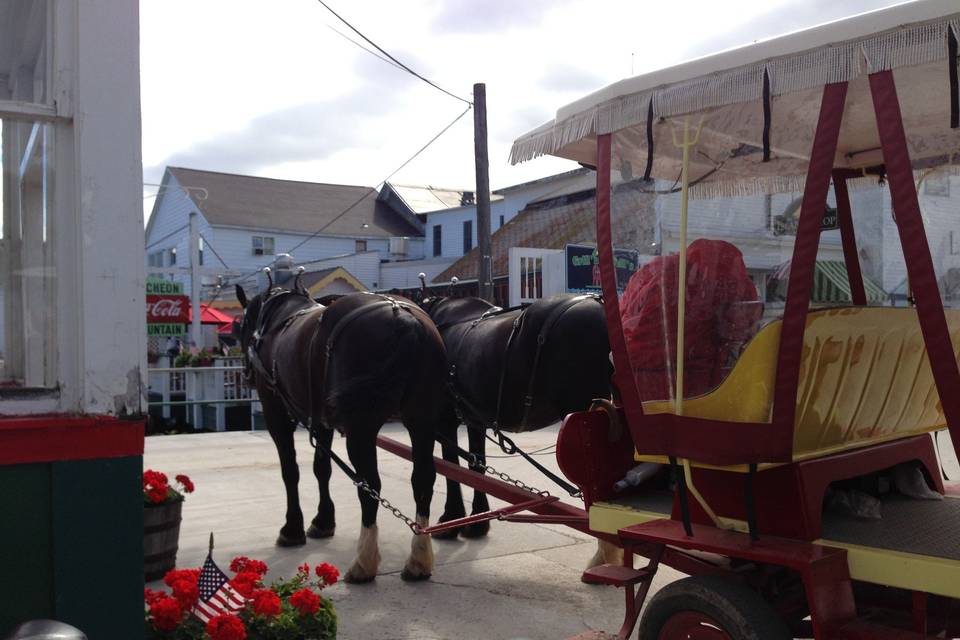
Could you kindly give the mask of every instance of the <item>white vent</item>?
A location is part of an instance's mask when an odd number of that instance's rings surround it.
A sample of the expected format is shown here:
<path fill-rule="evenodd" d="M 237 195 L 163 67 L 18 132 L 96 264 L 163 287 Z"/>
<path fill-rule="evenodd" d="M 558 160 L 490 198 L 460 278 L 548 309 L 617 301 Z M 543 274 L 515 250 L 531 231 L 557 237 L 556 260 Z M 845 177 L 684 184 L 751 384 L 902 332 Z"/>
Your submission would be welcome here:
<path fill-rule="evenodd" d="M 391 237 L 389 241 L 389 250 L 391 255 L 405 256 L 408 252 L 408 237 Z"/>

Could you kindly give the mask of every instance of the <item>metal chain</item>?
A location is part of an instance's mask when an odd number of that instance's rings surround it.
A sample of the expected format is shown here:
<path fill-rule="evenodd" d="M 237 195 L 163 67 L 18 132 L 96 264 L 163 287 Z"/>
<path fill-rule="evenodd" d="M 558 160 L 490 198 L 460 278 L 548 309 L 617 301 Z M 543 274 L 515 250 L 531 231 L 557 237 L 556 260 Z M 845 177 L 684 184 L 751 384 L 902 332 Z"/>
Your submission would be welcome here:
<path fill-rule="evenodd" d="M 504 472 L 500 471 L 488 464 L 480 462 L 475 454 L 471 454 L 470 466 L 475 470 L 481 470 L 523 490 L 544 497 L 551 497 L 549 491 L 538 489 L 510 476 Z"/>
<path fill-rule="evenodd" d="M 354 482 L 355 486 L 375 500 L 383 507 L 389 511 L 397 518 L 404 522 L 416 536 L 422 534 L 422 529 L 418 523 L 414 520 L 405 515 L 402 511 L 393 505 L 390 501 L 383 497 L 364 480 L 358 482 Z"/>

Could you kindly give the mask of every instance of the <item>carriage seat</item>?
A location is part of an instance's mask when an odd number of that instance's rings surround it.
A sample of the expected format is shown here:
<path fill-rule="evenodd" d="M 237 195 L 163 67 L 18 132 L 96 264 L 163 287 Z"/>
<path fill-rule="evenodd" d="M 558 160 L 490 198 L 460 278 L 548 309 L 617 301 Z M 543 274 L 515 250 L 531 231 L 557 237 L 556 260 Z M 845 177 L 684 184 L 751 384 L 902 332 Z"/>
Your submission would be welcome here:
<path fill-rule="evenodd" d="M 924 345 L 917 313 L 913 308 L 868 307 L 844 307 L 810 311 L 807 315 L 799 380 L 792 458 L 797 461 L 943 429 L 946 424 Z M 711 392 L 684 400 L 683 415 L 736 422 L 771 422 L 778 347 L 782 321 L 778 319 L 762 328 L 747 345 L 727 378 Z M 945 310 L 955 354 L 960 344 L 960 310 Z M 672 401 L 644 401 L 644 411 L 649 414 L 670 413 L 675 409 Z M 665 457 L 637 455 L 637 460 L 666 462 Z"/>

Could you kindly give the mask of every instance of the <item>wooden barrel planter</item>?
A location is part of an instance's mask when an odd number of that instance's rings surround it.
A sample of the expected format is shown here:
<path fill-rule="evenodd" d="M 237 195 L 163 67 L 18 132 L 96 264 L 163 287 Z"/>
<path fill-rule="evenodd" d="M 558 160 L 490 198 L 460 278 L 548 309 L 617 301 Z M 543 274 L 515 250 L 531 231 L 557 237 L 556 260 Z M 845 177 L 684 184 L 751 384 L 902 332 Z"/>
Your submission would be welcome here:
<path fill-rule="evenodd" d="M 167 572 L 175 566 L 181 520 L 182 500 L 165 504 L 144 507 L 144 578 L 148 582 L 162 578 Z"/>

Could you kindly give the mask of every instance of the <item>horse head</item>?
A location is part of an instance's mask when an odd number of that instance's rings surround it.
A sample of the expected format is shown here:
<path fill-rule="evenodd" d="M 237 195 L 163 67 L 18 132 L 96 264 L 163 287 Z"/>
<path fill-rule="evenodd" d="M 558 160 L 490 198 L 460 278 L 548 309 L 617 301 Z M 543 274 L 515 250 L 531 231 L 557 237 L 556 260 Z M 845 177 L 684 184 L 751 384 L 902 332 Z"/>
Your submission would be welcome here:
<path fill-rule="evenodd" d="M 294 312 L 314 303 L 307 293 L 299 287 L 291 290 L 280 287 L 273 287 L 248 299 L 242 287 L 237 283 L 236 288 L 237 298 L 244 310 L 235 335 L 239 343 L 244 361 L 244 375 L 248 384 L 252 384 L 255 371 L 253 363 L 257 356 L 260 341 L 278 322 L 286 319 Z"/>

